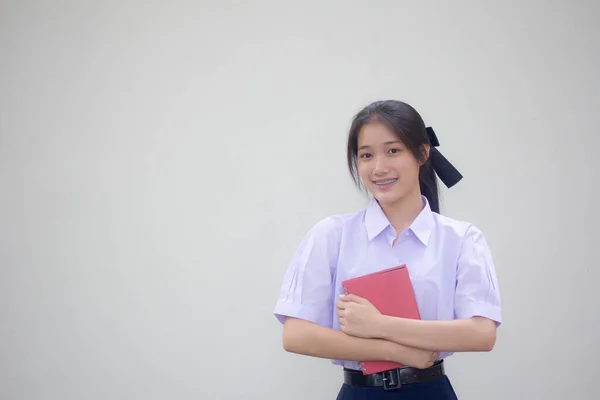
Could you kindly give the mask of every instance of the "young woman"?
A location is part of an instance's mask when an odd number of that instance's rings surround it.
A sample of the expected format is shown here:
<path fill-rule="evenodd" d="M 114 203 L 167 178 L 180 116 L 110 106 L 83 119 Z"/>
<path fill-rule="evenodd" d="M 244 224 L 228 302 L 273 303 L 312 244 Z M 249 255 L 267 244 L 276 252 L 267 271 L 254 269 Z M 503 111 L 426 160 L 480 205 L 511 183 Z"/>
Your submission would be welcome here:
<path fill-rule="evenodd" d="M 329 359 L 343 367 L 344 379 L 337 399 L 455 399 L 456 395 L 444 370 L 443 359 L 455 352 L 490 351 L 494 347 L 497 327 L 501 324 L 501 305 L 495 269 L 488 245 L 481 231 L 471 223 L 456 220 L 440 215 L 436 175 L 450 188 L 463 178 L 435 147 L 440 146 L 433 130 L 426 127 L 419 113 L 405 102 L 381 101 L 369 105 L 355 116 L 349 132 L 347 154 L 349 169 L 356 184 L 371 193 L 372 199 L 368 207 L 355 213 L 330 216 L 317 223 L 303 239 L 286 272 L 274 313 L 283 324 L 283 348 L 289 352 Z M 407 264 L 422 320 L 396 318 L 383 315 L 367 300 L 353 295 L 343 295 L 341 281 L 402 264 Z M 395 361 L 408 367 L 364 376 L 359 362 L 371 360 Z"/>

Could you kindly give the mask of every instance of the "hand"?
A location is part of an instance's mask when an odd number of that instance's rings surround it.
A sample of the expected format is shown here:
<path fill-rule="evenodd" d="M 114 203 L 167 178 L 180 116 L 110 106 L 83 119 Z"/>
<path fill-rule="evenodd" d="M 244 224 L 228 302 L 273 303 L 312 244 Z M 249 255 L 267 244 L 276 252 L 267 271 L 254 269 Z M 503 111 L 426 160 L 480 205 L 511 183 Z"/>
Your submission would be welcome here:
<path fill-rule="evenodd" d="M 382 316 L 378 309 L 367 300 L 358 296 L 350 294 L 351 295 L 342 295 L 341 300 L 336 303 L 338 311 L 340 330 L 348 335 L 365 338 L 376 338 L 377 336 L 379 318 Z"/>
<path fill-rule="evenodd" d="M 394 361 L 404 365 L 416 368 L 422 369 L 427 368 L 432 366 L 439 356 L 439 352 L 433 351 L 406 347 L 398 352 L 401 357 L 392 357 Z"/>

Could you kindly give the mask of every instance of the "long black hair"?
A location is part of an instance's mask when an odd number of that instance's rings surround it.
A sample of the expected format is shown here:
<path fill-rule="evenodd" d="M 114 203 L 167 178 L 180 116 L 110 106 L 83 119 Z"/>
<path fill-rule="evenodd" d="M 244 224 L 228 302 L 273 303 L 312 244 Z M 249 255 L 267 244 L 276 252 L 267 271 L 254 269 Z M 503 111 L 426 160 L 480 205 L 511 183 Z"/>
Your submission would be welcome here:
<path fill-rule="evenodd" d="M 364 190 L 364 187 L 360 179 L 357 168 L 358 136 L 363 126 L 371 122 L 377 122 L 385 124 L 404 144 L 412 153 L 419 162 L 423 163 L 419 172 L 419 181 L 421 194 L 427 198 L 432 211 L 439 213 L 439 199 L 438 186 L 435 172 L 431 164 L 431 158 L 427 157 L 427 153 L 424 145 L 431 145 L 426 129 L 426 126 L 420 114 L 411 105 L 395 100 L 386 100 L 372 103 L 359 111 L 353 119 L 349 132 L 347 146 L 347 157 L 348 167 L 354 182 L 358 188 Z"/>

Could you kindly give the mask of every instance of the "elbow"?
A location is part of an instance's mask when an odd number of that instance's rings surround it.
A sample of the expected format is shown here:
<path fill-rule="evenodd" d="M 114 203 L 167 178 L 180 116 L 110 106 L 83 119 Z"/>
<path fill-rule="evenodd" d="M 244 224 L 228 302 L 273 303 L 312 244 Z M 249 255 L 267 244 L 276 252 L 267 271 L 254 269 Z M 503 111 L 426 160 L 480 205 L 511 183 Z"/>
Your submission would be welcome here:
<path fill-rule="evenodd" d="M 282 342 L 283 346 L 283 349 L 287 352 L 295 352 L 296 345 L 295 344 L 295 339 L 293 335 L 289 331 L 289 330 L 284 329 L 283 334 Z"/>
<path fill-rule="evenodd" d="M 474 322 L 471 340 L 472 345 L 470 351 L 481 352 L 489 352 L 494 349 L 496 341 L 496 323 L 492 320 L 481 318 L 474 318 Z"/>
<path fill-rule="evenodd" d="M 480 346 L 479 350 L 483 352 L 489 352 L 493 350 L 495 346 L 496 340 L 496 326 L 488 329 L 481 333 L 481 337 Z"/>
<path fill-rule="evenodd" d="M 289 318 L 287 318 L 284 324 L 283 329 L 282 342 L 283 348 L 286 352 L 295 353 L 299 353 L 300 341 L 301 336 L 299 332 L 299 327 L 296 320 Z"/>
<path fill-rule="evenodd" d="M 496 340 L 496 330 L 494 329 L 493 331 L 488 334 L 485 341 L 484 342 L 484 351 L 488 352 L 493 350 L 495 346 Z"/>

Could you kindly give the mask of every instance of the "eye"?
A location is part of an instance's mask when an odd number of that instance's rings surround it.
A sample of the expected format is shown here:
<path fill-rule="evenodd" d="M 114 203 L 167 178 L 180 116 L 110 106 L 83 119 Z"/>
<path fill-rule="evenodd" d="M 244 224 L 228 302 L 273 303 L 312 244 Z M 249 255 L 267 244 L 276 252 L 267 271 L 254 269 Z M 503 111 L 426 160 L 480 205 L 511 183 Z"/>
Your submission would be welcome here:
<path fill-rule="evenodd" d="M 389 148 L 389 153 L 394 154 L 398 153 L 402 150 L 398 148 L 391 148 L 390 150 Z"/>
<path fill-rule="evenodd" d="M 359 155 L 359 158 L 366 159 L 370 158 L 371 156 L 371 154 L 369 153 L 363 153 Z"/>

